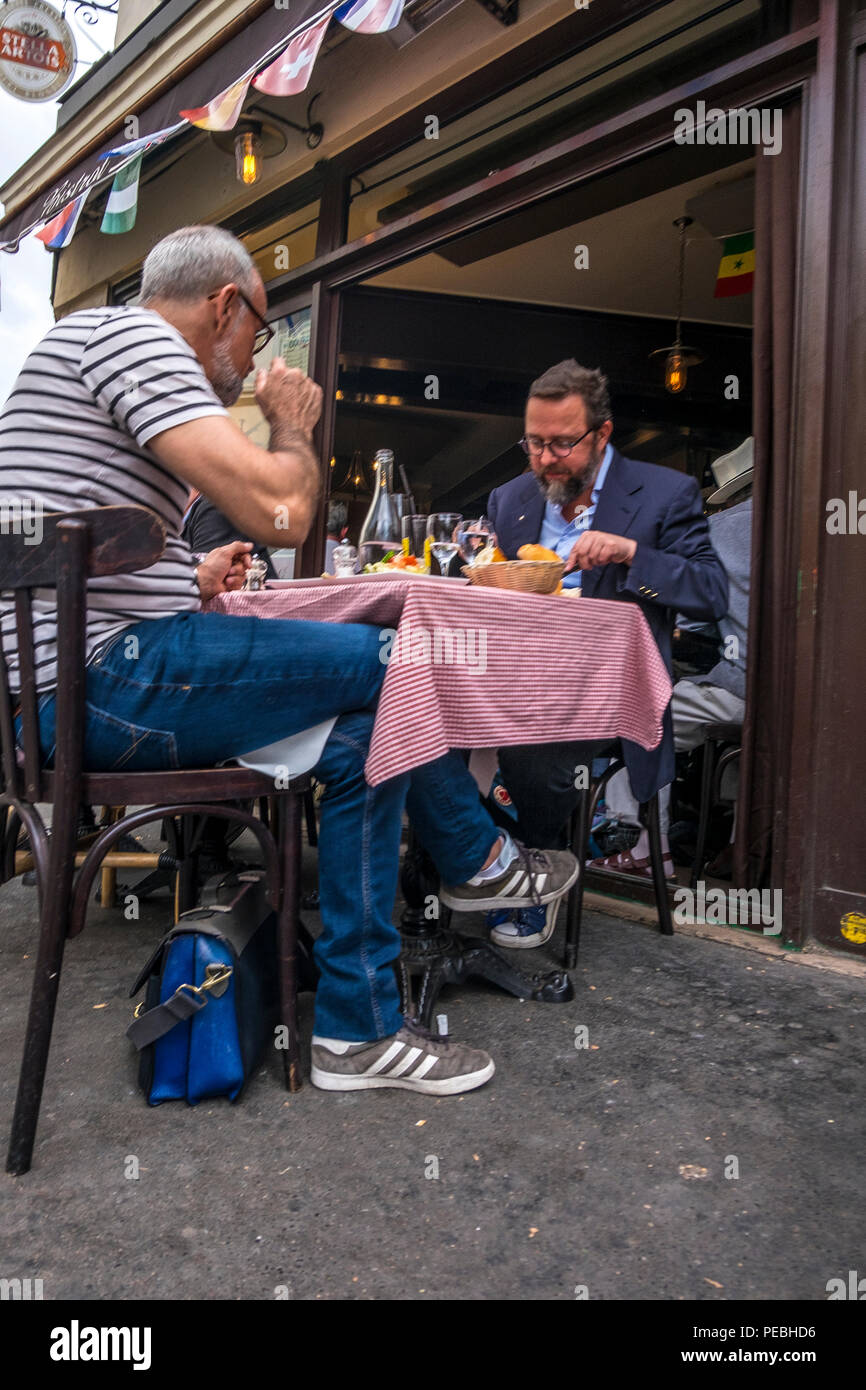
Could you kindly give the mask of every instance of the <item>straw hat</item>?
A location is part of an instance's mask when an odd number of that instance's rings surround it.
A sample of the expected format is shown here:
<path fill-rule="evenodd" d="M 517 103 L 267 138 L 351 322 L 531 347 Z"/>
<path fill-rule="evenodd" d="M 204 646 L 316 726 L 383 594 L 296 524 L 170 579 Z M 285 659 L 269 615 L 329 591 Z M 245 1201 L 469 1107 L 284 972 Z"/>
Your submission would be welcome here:
<path fill-rule="evenodd" d="M 711 464 L 711 469 L 717 485 L 717 490 L 712 492 L 706 499 L 707 505 L 719 505 L 733 495 L 751 485 L 753 477 L 754 449 L 754 438 L 750 436 L 733 451 L 720 457 Z"/>

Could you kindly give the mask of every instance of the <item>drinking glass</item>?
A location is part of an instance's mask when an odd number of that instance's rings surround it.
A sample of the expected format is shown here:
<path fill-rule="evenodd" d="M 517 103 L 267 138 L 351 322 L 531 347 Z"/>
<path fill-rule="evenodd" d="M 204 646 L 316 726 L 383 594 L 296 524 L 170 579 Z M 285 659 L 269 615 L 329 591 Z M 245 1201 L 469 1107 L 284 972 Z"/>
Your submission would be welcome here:
<path fill-rule="evenodd" d="M 431 551 L 437 562 L 441 574 L 446 575 L 452 560 L 459 552 L 460 547 L 455 537 L 463 518 L 459 513 L 432 513 L 427 520 L 427 534 L 431 540 Z"/>
<path fill-rule="evenodd" d="M 496 544 L 496 539 L 491 522 L 485 516 L 474 519 L 467 519 L 463 520 L 457 530 L 457 539 L 460 549 L 460 553 L 467 564 L 471 564 L 487 544 Z"/>
<path fill-rule="evenodd" d="M 428 518 L 426 514 L 411 514 L 402 516 L 402 536 L 410 541 L 410 552 L 418 559 L 423 559 L 424 551 L 424 544 L 427 533 L 427 522 Z"/>

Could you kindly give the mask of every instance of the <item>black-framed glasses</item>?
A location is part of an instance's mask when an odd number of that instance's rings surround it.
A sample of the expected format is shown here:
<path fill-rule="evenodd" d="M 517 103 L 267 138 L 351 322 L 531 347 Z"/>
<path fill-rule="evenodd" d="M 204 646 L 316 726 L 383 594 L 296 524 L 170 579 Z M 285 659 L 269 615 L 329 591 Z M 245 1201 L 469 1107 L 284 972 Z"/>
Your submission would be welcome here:
<path fill-rule="evenodd" d="M 274 337 L 276 329 L 268 324 L 241 289 L 236 286 L 238 296 L 245 305 L 262 326 L 255 334 L 253 348 L 254 354 L 258 354 Z M 220 291 L 214 291 L 209 295 L 208 299 L 216 298 Z"/>
<path fill-rule="evenodd" d="M 584 432 L 578 439 L 572 440 L 560 438 L 549 440 L 543 440 L 536 436 L 526 436 L 517 441 L 527 455 L 537 456 L 543 454 L 544 448 L 548 447 L 556 458 L 561 460 L 566 458 L 588 435 L 596 432 L 596 427 L 592 427 Z"/>
<path fill-rule="evenodd" d="M 263 325 L 256 333 L 254 340 L 253 350 L 256 355 L 273 339 L 276 329 L 269 325 L 247 297 L 239 287 L 237 293 L 242 301 L 253 315 Z"/>

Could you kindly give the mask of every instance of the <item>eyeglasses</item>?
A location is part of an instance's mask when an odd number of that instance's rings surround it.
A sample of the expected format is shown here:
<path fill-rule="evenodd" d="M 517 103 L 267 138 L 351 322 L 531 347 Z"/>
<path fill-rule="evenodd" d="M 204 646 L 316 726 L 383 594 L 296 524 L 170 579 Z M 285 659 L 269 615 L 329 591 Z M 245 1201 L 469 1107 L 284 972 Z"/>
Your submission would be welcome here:
<path fill-rule="evenodd" d="M 535 456 L 542 455 L 545 447 L 549 448 L 555 458 L 562 460 L 566 458 L 588 435 L 596 432 L 595 427 L 587 430 L 576 440 L 571 440 L 559 438 L 551 440 L 543 440 L 536 436 L 527 436 L 520 439 L 519 443 L 526 454 Z"/>
<path fill-rule="evenodd" d="M 247 296 L 238 288 L 237 293 L 242 301 L 262 326 L 255 335 L 253 349 L 256 355 L 273 339 L 276 331 L 274 327 L 270 326 L 262 316 L 255 308 Z"/>
<path fill-rule="evenodd" d="M 254 354 L 258 354 L 274 337 L 276 329 L 268 324 L 240 288 L 236 286 L 238 296 L 245 305 L 262 326 L 255 334 L 253 348 Z M 221 291 L 215 291 L 208 295 L 208 299 L 215 299 Z"/>

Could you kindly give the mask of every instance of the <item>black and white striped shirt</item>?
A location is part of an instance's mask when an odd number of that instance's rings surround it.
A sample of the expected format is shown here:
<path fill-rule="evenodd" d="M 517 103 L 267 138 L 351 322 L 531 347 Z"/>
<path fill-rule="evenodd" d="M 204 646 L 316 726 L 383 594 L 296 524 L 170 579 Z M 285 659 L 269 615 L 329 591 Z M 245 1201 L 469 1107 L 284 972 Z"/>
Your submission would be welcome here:
<path fill-rule="evenodd" d="M 192 349 L 179 332 L 154 311 L 133 307 L 85 309 L 59 320 L 28 357 L 0 414 L 0 517 L 5 528 L 17 517 L 106 505 L 141 504 L 156 513 L 166 525 L 167 539 L 162 559 L 146 570 L 88 580 L 87 653 L 129 625 L 201 607 L 189 546 L 179 537 L 189 488 L 146 449 L 150 439 L 167 429 L 204 416 L 226 414 Z M 56 610 L 53 590 L 39 590 L 33 597 L 37 687 L 45 692 L 56 686 Z M 13 609 L 8 596 L 2 603 L 2 638 L 12 690 L 19 685 Z"/>

